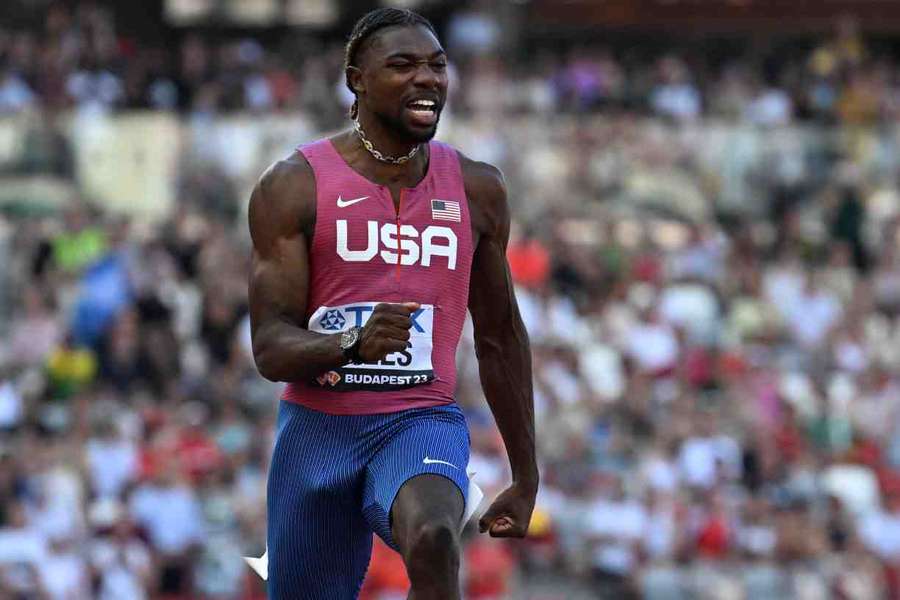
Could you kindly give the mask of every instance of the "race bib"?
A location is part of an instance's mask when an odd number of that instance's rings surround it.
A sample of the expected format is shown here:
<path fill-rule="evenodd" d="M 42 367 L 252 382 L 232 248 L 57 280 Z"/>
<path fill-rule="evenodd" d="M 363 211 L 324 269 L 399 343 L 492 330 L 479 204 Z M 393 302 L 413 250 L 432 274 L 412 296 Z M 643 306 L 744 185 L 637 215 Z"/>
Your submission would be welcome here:
<path fill-rule="evenodd" d="M 432 361 L 434 305 L 424 304 L 410 315 L 412 323 L 407 349 L 387 356 L 377 363 L 352 363 L 322 374 L 315 378 L 314 384 L 337 391 L 390 391 L 428 383 L 434 380 Z M 319 307 L 310 318 L 308 327 L 310 331 L 328 334 L 336 334 L 355 326 L 364 326 L 378 302 L 360 302 L 334 307 Z"/>

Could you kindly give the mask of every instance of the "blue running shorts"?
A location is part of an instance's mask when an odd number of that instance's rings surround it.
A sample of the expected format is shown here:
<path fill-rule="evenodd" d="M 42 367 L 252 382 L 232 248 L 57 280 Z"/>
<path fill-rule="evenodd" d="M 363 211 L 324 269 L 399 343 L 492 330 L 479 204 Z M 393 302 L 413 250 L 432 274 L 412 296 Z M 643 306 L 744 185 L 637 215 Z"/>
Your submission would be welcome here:
<path fill-rule="evenodd" d="M 463 414 L 455 404 L 382 414 L 360 415 L 331 415 L 281 400 L 267 492 L 268 595 L 270 599 L 339 600 L 356 598 L 365 576 L 371 553 L 373 531 L 397 551 L 390 529 L 390 510 L 396 494 L 407 480 L 424 472 L 442 475 L 454 482 L 466 500 L 468 485 L 469 433 Z"/>

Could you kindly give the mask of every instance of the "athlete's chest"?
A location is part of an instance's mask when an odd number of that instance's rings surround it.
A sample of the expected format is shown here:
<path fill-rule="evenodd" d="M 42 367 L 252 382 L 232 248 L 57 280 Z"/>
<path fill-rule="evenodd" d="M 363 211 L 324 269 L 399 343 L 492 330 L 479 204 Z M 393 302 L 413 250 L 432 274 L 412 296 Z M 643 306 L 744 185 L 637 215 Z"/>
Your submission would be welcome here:
<path fill-rule="evenodd" d="M 319 257 L 347 263 L 368 263 L 395 266 L 414 266 L 430 269 L 443 269 L 454 271 L 463 264 L 468 265 L 473 235 L 465 193 L 451 188 L 441 188 L 429 182 L 416 188 L 400 188 L 393 196 L 389 187 L 374 185 L 347 185 L 331 197 L 318 197 L 315 250 L 320 253 Z"/>

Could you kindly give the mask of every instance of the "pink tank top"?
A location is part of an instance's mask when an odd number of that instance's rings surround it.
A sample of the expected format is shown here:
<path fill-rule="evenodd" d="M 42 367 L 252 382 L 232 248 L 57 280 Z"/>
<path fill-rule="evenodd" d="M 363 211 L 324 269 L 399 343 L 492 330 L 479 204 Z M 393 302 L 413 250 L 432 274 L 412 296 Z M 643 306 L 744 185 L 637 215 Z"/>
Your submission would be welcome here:
<path fill-rule="evenodd" d="M 412 315 L 411 339 L 406 351 L 390 355 L 378 364 L 352 364 L 323 373 L 310 382 L 289 383 L 282 398 L 330 414 L 372 414 L 453 403 L 456 378 L 455 355 L 466 313 L 471 262 L 473 253 L 470 218 L 458 154 L 452 147 L 432 140 L 428 171 L 417 187 L 402 189 L 398 213 L 388 188 L 369 181 L 350 167 L 327 138 L 299 147 L 314 171 L 316 186 L 316 223 L 309 258 L 308 329 L 332 335 L 365 322 L 378 302 L 418 302 L 422 307 Z"/>

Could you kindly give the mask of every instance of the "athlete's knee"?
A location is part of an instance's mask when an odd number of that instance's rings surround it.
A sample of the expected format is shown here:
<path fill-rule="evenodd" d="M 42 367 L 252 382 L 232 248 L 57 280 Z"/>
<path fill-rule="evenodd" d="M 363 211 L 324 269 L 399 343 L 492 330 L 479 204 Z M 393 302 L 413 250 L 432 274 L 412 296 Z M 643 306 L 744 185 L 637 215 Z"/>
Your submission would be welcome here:
<path fill-rule="evenodd" d="M 427 519 L 413 526 L 410 532 L 407 547 L 407 555 L 412 566 L 421 561 L 426 563 L 445 562 L 451 565 L 459 565 L 460 544 L 459 533 L 450 519 L 443 516 L 431 519 Z"/>

